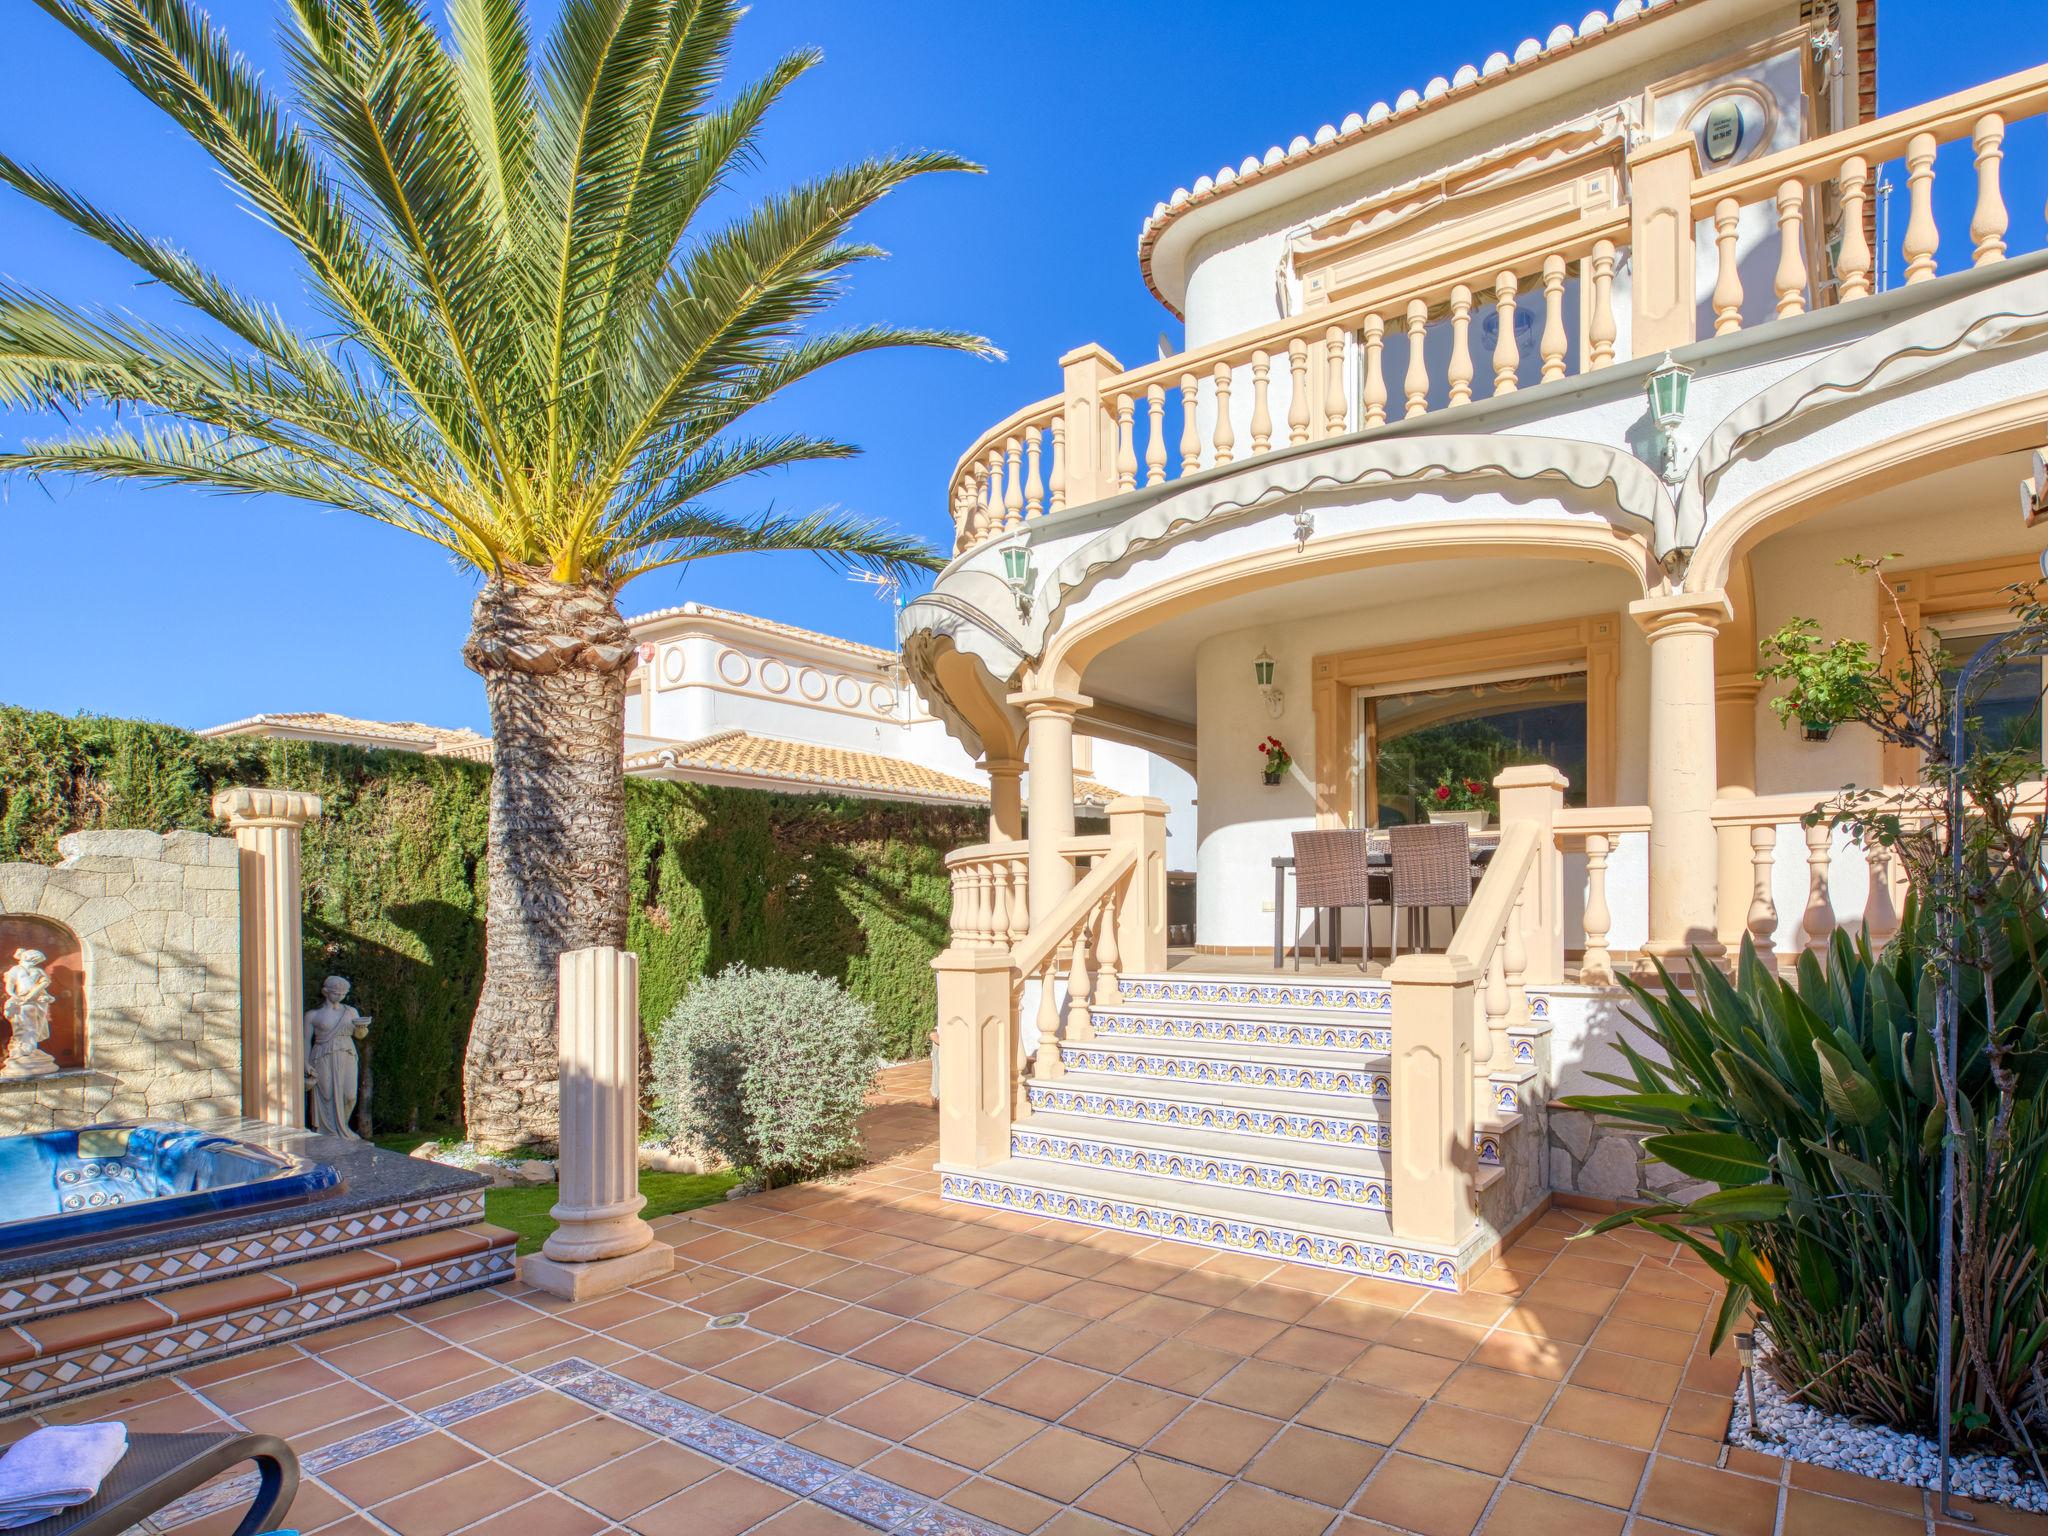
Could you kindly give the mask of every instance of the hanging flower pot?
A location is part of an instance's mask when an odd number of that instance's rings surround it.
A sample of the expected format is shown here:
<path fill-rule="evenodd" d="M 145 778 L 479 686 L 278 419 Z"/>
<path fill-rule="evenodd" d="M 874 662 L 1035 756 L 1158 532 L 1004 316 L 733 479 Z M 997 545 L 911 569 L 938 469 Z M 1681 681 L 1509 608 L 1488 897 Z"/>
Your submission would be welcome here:
<path fill-rule="evenodd" d="M 1277 769 L 1269 769 L 1263 772 L 1263 782 L 1269 786 L 1277 786 L 1283 781 L 1284 771 Z"/>
<path fill-rule="evenodd" d="M 1835 727 L 1835 722 L 1828 720 L 1802 720 L 1803 739 L 1809 742 L 1824 742 L 1829 740 Z"/>
<path fill-rule="evenodd" d="M 1257 750 L 1263 759 L 1263 780 L 1267 786 L 1276 786 L 1281 784 L 1293 761 L 1290 752 L 1277 737 L 1268 737 L 1258 744 Z"/>

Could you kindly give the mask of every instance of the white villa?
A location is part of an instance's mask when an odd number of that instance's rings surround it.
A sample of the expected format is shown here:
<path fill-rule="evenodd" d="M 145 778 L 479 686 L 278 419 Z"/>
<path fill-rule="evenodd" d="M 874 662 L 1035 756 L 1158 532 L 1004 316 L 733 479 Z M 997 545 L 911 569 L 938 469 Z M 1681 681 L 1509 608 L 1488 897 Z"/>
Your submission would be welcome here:
<path fill-rule="evenodd" d="M 1634 1146 L 1546 1106 L 1580 1080 L 1618 1028 L 1614 971 L 1643 957 L 1724 959 L 1747 934 L 1783 963 L 1845 923 L 1895 927 L 1899 878 L 1799 817 L 1843 786 L 1909 783 L 1915 767 L 1854 726 L 1816 742 L 1781 727 L 1756 676 L 1758 640 L 1797 616 L 1875 643 L 1900 624 L 1937 628 L 1952 648 L 2005 623 L 2006 586 L 2036 573 L 2048 409 L 2048 269 L 2039 208 L 2006 209 L 1999 173 L 2007 125 L 2048 109 L 2048 65 L 1878 118 L 1873 0 L 1629 0 L 1194 180 L 1142 218 L 1137 257 L 1150 288 L 1185 325 L 1185 351 L 1134 367 L 1085 344 L 1041 372 L 1046 391 L 966 445 L 948 487 L 957 557 L 901 618 L 904 659 L 919 689 L 996 780 L 995 842 L 956 853 L 955 943 L 939 961 L 944 1193 L 947 1197 L 1456 1288 L 1552 1199 L 1637 1193 Z M 1409 821 L 1459 743 L 1493 743 L 1504 763 L 1496 853 L 1455 926 L 1379 973 L 1274 971 L 1291 833 Z M 1167 954 L 1158 805 L 1116 801 L 1108 837 L 1075 837 L 1066 789 L 1076 733 L 1172 752 L 1195 766 L 1196 953 Z M 1277 785 L 1262 779 L 1255 745 L 1276 733 L 1296 756 Z M 1839 560 L 1895 553 L 1881 584 Z M 1030 767 L 1029 828 L 1005 782 Z"/>

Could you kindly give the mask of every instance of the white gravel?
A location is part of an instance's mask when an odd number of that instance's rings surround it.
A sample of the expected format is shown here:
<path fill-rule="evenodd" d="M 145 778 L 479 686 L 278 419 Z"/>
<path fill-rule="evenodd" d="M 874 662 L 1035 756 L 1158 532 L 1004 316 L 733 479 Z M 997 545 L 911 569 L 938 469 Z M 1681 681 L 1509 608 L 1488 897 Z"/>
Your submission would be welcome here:
<path fill-rule="evenodd" d="M 1769 1454 L 1911 1486 L 1936 1489 L 1940 1480 L 1940 1452 L 1934 1440 L 1882 1426 L 1858 1422 L 1791 1401 L 1759 1363 L 1754 1373 L 1759 1436 L 1750 1434 L 1746 1389 L 1739 1382 L 1728 1435 L 1731 1443 Z M 2048 1487 L 2001 1454 L 1971 1453 L 1954 1459 L 1951 1484 L 1957 1494 L 2034 1513 L 2048 1513 Z"/>

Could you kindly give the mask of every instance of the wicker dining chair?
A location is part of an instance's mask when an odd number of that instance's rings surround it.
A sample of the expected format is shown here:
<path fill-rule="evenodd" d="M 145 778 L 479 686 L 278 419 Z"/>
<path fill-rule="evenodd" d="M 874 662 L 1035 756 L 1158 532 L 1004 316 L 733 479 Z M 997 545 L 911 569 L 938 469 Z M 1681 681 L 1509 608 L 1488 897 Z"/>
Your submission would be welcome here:
<path fill-rule="evenodd" d="M 1368 834 L 1360 829 L 1293 832 L 1297 908 L 1314 912 L 1314 942 L 1319 953 L 1323 950 L 1323 912 L 1331 911 L 1329 953 L 1333 960 L 1341 955 L 1342 910 L 1355 906 L 1365 913 L 1361 970 L 1371 961 L 1370 910 L 1375 901 L 1385 902 L 1387 894 L 1385 876 L 1375 876 L 1368 866 Z M 1298 932 L 1294 941 L 1294 969 L 1300 969 L 1300 945 Z"/>
<path fill-rule="evenodd" d="M 1411 934 L 1412 947 L 1426 949 L 1428 912 L 1438 906 L 1452 909 L 1454 925 L 1457 912 L 1470 904 L 1473 887 L 1469 828 L 1460 823 L 1428 823 L 1417 825 L 1398 825 L 1388 829 L 1390 856 L 1390 955 L 1398 957 L 1400 921 L 1405 910 L 1412 922 L 1420 915 L 1419 936 Z"/>

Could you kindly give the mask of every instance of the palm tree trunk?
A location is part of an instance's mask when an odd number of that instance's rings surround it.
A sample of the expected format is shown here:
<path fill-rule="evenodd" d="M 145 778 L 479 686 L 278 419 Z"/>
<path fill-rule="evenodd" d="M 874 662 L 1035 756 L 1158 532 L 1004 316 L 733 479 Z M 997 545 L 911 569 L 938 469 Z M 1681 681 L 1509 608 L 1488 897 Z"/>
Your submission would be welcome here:
<path fill-rule="evenodd" d="M 609 589 L 492 577 L 477 598 L 464 659 L 485 681 L 493 727 L 486 973 L 465 1056 L 465 1113 L 469 1137 L 490 1149 L 552 1145 L 557 1135 L 556 967 L 559 953 L 583 946 L 626 943 L 628 900 L 623 778 L 623 695 L 634 646 Z"/>

